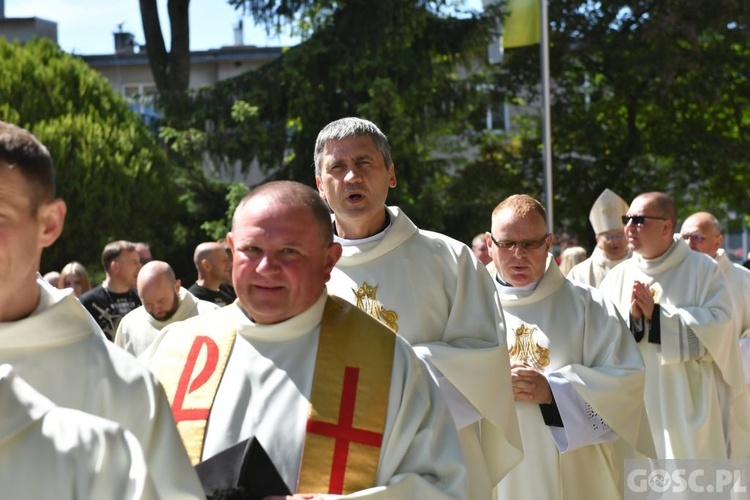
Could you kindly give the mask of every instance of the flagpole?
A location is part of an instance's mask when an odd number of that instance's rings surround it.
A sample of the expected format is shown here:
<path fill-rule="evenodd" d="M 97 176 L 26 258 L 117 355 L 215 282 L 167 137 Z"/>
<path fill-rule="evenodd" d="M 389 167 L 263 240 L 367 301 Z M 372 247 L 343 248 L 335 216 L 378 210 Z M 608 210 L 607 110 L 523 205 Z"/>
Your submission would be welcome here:
<path fill-rule="evenodd" d="M 542 97 L 542 151 L 544 171 L 545 197 L 545 203 L 547 215 L 547 223 L 549 232 L 554 233 L 553 179 L 552 173 L 550 106 L 549 58 L 548 8 L 546 0 L 540 0 L 540 49 L 541 71 Z"/>

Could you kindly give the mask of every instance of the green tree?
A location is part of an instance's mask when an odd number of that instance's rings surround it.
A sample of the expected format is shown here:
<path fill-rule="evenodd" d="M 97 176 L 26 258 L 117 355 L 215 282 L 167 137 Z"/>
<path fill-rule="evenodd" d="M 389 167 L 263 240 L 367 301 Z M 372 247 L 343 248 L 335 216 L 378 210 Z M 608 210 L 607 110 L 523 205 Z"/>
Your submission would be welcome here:
<path fill-rule="evenodd" d="M 750 52 L 750 10 L 746 2 L 730 0 L 642 0 L 635 2 L 562 0 L 550 3 L 550 54 L 554 185 L 557 228 L 590 235 L 587 214 L 591 203 L 606 186 L 629 200 L 642 191 L 665 190 L 676 199 L 681 217 L 699 209 L 710 210 L 722 219 L 727 207 L 747 214 L 750 167 L 748 162 L 750 113 L 750 83 L 745 65 Z M 530 94 L 526 101 L 535 101 L 539 78 L 538 46 L 507 51 L 505 61 L 495 77 L 499 94 L 516 96 Z M 525 146 L 515 165 L 532 164 L 539 151 Z M 538 133 L 522 139 L 538 145 Z M 513 152 L 501 144 L 504 158 L 513 157 Z M 533 167 L 541 175 L 541 164 Z M 501 188 L 500 177 L 494 185 Z"/>
<path fill-rule="evenodd" d="M 77 259 L 98 273 L 101 250 L 107 241 L 121 239 L 150 241 L 157 253 L 175 244 L 174 223 L 178 209 L 176 202 L 178 197 L 172 181 L 175 174 L 153 136 L 139 118 L 111 88 L 106 80 L 79 59 L 65 53 L 49 40 L 36 40 L 23 46 L 0 39 L 0 108 L 0 119 L 16 123 L 31 131 L 48 147 L 56 166 L 58 196 L 66 200 L 69 207 L 63 235 L 43 256 L 43 270 L 59 269 L 69 261 Z"/>
<path fill-rule="evenodd" d="M 188 133 L 191 128 L 207 132 L 200 141 L 219 164 L 257 161 L 270 176 L 313 184 L 312 154 L 316 134 L 326 123 L 344 116 L 359 115 L 375 122 L 389 135 L 394 152 L 399 187 L 392 191 L 390 202 L 403 206 L 418 223 L 441 230 L 445 211 L 449 209 L 444 188 L 450 180 L 449 171 L 466 146 L 467 123 L 475 109 L 477 92 L 474 83 L 459 72 L 484 58 L 489 35 L 495 24 L 494 18 L 471 14 L 456 17 L 456 3 L 393 0 L 352 0 L 345 2 L 312 1 L 252 2 L 229 1 L 249 11 L 259 23 L 267 23 L 270 28 L 293 25 L 305 40 L 262 69 L 193 93 L 188 122 L 183 117 L 166 115 L 170 126 Z M 238 120 L 238 102 L 253 110 Z"/>

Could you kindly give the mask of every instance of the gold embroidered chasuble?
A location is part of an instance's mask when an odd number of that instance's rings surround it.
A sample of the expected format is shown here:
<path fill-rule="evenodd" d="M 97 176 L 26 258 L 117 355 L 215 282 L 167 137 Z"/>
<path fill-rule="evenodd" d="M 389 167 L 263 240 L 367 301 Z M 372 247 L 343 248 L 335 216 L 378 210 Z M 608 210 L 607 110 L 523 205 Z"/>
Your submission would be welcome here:
<path fill-rule="evenodd" d="M 526 361 L 548 376 L 570 385 L 586 406 L 580 409 L 587 425 L 597 432 L 610 428 L 622 439 L 646 453 L 653 455 L 653 447 L 643 404 L 644 368 L 638 349 L 626 325 L 612 304 L 605 300 L 597 290 L 565 279 L 551 255 L 548 255 L 545 274 L 534 290 L 524 291 L 498 286 L 508 329 L 508 344 L 511 358 Z M 553 428 L 545 424 L 538 404 L 515 402 L 524 445 L 524 460 L 505 477 L 498 487 L 500 498 L 534 498 L 557 499 L 584 498 L 618 498 L 622 496 L 620 480 L 624 463 L 617 462 L 610 442 L 587 444 L 561 453 L 553 436 Z M 564 433 L 563 427 L 554 432 Z M 567 415 L 561 412 L 564 422 Z"/>
<path fill-rule="evenodd" d="M 522 447 L 511 393 L 504 320 L 491 278 L 466 245 L 441 234 L 418 229 L 398 207 L 387 207 L 392 221 L 381 240 L 360 244 L 344 244 L 342 257 L 336 265 L 328 285 L 330 293 L 340 296 L 371 314 L 404 338 L 442 374 L 473 407 L 478 419 L 474 424 L 461 426 L 459 433 L 469 466 L 471 498 L 490 498 L 492 488 L 522 457 Z"/>

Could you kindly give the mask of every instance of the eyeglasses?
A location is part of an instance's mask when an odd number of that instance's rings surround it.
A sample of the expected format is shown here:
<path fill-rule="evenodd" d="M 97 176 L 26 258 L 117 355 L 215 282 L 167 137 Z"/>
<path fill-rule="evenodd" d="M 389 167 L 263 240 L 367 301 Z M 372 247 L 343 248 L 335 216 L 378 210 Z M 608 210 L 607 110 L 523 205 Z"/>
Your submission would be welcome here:
<path fill-rule="evenodd" d="M 699 234 L 682 234 L 681 237 L 686 241 L 687 241 L 700 244 L 707 238 Z"/>
<path fill-rule="evenodd" d="M 520 241 L 508 240 L 497 240 L 490 234 L 492 242 L 499 248 L 508 250 L 514 248 L 520 248 L 526 250 L 530 250 L 537 249 L 543 246 L 550 235 L 550 233 L 546 233 L 540 240 L 524 240 Z"/>
<path fill-rule="evenodd" d="M 600 236 L 606 241 L 609 242 L 618 241 L 624 239 L 625 237 L 624 233 L 617 233 L 613 234 L 604 234 Z"/>
<path fill-rule="evenodd" d="M 644 225 L 646 219 L 668 220 L 664 217 L 660 217 L 641 215 L 622 215 L 621 218 L 623 224 L 627 225 L 629 221 L 632 221 L 634 225 L 639 226 Z"/>

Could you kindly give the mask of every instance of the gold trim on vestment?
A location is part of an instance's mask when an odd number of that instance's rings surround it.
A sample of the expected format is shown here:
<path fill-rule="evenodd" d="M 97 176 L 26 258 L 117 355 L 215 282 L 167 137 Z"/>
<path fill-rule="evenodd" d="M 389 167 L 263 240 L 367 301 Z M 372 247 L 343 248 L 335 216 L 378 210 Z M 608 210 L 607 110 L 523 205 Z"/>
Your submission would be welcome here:
<path fill-rule="evenodd" d="M 195 465 L 201 461 L 207 423 L 215 397 L 237 334 L 236 330 L 206 333 L 202 332 L 192 337 L 192 343 L 184 335 L 167 335 L 164 340 L 166 354 L 161 362 L 158 377 L 163 386 L 169 401 L 178 430 L 192 464 Z"/>
<path fill-rule="evenodd" d="M 374 486 L 377 472 L 387 411 L 395 341 L 395 335 L 342 299 L 329 297 L 324 310 L 312 388 L 310 408 L 297 493 L 312 493 L 348 494 Z"/>

